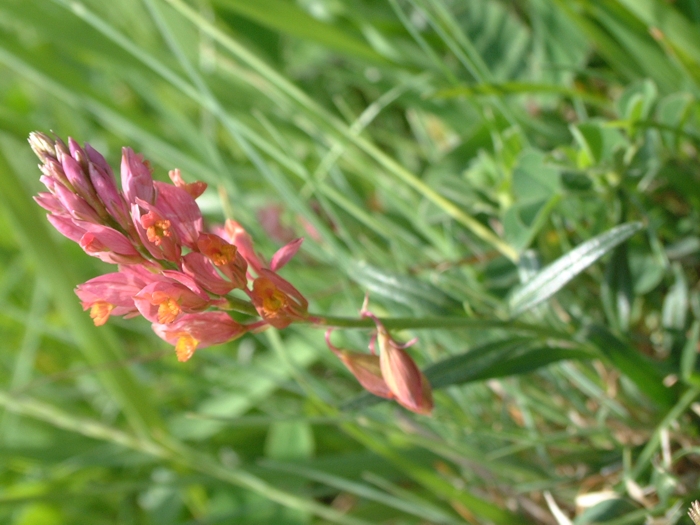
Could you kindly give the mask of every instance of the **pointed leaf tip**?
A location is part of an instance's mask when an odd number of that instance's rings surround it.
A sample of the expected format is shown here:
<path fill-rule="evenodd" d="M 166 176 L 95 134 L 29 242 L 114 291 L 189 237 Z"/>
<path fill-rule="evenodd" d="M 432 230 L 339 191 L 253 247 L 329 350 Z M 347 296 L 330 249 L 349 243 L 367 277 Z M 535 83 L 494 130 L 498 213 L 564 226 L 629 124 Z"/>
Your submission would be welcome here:
<path fill-rule="evenodd" d="M 515 317 L 544 301 L 556 293 L 575 277 L 604 255 L 642 229 L 643 225 L 639 222 L 630 222 L 615 227 L 587 241 L 564 255 L 540 271 L 531 279 L 525 283 L 510 296 L 509 303 L 511 316 Z"/>

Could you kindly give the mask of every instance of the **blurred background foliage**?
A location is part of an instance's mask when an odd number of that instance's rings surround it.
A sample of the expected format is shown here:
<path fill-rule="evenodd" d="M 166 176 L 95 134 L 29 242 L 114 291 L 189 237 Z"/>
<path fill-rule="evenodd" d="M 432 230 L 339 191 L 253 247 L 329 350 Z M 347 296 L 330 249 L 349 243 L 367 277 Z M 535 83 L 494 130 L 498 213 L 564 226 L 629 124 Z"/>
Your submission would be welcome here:
<path fill-rule="evenodd" d="M 700 494 L 698 421 L 700 382 L 696 359 L 700 329 L 699 267 L 700 3 L 695 0 L 381 0 L 0 0 L 0 522 L 14 525 L 105 524 L 488 524 L 690 523 L 684 511 Z M 199 201 L 211 225 L 233 216 L 250 230 L 266 255 L 294 237 L 306 236 L 302 252 L 283 272 L 310 299 L 313 312 L 355 317 L 366 291 L 380 316 L 406 318 L 398 338 L 420 337 L 413 354 L 437 387 L 433 417 L 415 416 L 390 403 L 373 403 L 325 346 L 322 331 L 304 326 L 263 333 L 199 353 L 183 365 L 143 320 L 114 320 L 97 330 L 72 293 L 74 286 L 109 269 L 51 230 L 30 196 L 40 190 L 39 172 L 25 137 L 34 129 L 90 142 L 118 167 L 121 146 L 131 146 L 151 159 L 158 179 L 177 166 L 188 180 L 205 180 L 211 187 Z M 368 332 L 346 329 L 333 335 L 346 348 L 366 347 Z"/>

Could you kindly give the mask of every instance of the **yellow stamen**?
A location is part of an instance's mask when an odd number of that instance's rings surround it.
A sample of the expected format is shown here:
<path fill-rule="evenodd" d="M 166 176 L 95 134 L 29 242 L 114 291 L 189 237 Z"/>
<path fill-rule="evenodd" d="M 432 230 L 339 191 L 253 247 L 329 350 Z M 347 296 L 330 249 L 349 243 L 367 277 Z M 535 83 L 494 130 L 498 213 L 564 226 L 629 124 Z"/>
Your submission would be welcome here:
<path fill-rule="evenodd" d="M 169 297 L 156 301 L 154 297 L 154 304 L 158 304 L 158 312 L 157 314 L 158 322 L 162 324 L 170 324 L 176 319 L 181 312 L 180 305 L 173 299 Z"/>
<path fill-rule="evenodd" d="M 109 317 L 111 312 L 114 308 L 114 305 L 103 301 L 99 301 L 92 304 L 90 312 L 90 316 L 93 320 L 95 326 L 99 326 L 104 325 L 107 321 Z"/>
<path fill-rule="evenodd" d="M 170 225 L 170 220 L 165 219 L 155 221 L 152 225 L 148 227 L 146 231 L 148 240 L 158 246 L 161 244 L 163 238 L 171 236 Z"/>
<path fill-rule="evenodd" d="M 199 343 L 200 342 L 191 335 L 186 333 L 182 333 L 179 337 L 176 344 L 175 348 L 177 357 L 179 362 L 184 362 L 190 359 L 194 353 Z"/>
<path fill-rule="evenodd" d="M 284 308 L 287 304 L 287 296 L 274 285 L 269 279 L 264 278 L 260 278 L 255 280 L 253 285 L 254 291 L 262 300 L 262 306 L 264 310 L 270 313 L 274 313 Z"/>

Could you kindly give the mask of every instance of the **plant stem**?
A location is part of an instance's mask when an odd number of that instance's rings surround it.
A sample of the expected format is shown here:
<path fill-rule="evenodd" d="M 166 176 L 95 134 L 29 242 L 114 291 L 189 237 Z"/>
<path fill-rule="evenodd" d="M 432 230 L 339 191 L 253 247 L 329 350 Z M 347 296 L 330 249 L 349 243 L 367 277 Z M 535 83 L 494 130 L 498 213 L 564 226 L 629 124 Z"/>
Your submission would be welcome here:
<path fill-rule="evenodd" d="M 569 338 L 570 334 L 545 327 L 510 321 L 465 317 L 450 316 L 448 317 L 425 317 L 421 318 L 401 317 L 379 318 L 380 322 L 388 329 L 470 329 L 474 330 L 495 329 L 506 329 L 512 331 L 535 333 L 546 336 L 559 338 L 564 337 Z M 357 318 L 326 316 L 310 314 L 309 319 L 305 322 L 323 328 L 370 329 L 375 328 L 375 322 L 369 318 Z"/>

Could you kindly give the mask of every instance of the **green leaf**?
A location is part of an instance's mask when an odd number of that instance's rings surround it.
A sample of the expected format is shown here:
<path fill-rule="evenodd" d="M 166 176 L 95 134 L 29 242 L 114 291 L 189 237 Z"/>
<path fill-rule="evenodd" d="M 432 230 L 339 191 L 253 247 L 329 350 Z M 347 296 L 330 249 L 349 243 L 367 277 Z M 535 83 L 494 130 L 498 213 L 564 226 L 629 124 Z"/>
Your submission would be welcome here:
<path fill-rule="evenodd" d="M 297 37 L 313 41 L 346 54 L 360 58 L 384 64 L 387 60 L 361 39 L 338 26 L 323 22 L 311 16 L 293 2 L 281 0 L 257 0 L 253 2 L 246 0 L 217 0 L 213 3 L 224 9 L 233 11 L 271 29 Z"/>
<path fill-rule="evenodd" d="M 566 285 L 571 280 L 604 255 L 621 243 L 643 228 L 642 223 L 633 222 L 620 225 L 587 241 L 558 259 L 546 267 L 530 280 L 519 288 L 510 297 L 509 302 L 511 317 L 517 316 L 549 298 Z"/>
<path fill-rule="evenodd" d="M 547 164 L 543 153 L 535 150 L 527 150 L 519 158 L 513 170 L 512 181 L 512 195 L 515 203 L 507 209 L 503 218 L 504 235 L 509 244 L 520 251 L 528 247 L 534 237 L 543 225 L 549 212 L 557 201 L 561 190 L 560 185 L 560 178 L 558 170 Z"/>
<path fill-rule="evenodd" d="M 554 343 L 544 343 L 537 340 L 528 340 L 519 338 L 495 342 L 474 348 L 466 352 L 449 358 L 427 367 L 424 372 L 434 388 L 443 388 L 447 386 L 505 376 L 525 374 L 557 361 L 569 359 L 587 359 L 593 357 L 591 353 L 565 346 L 558 346 Z"/>
<path fill-rule="evenodd" d="M 639 391 L 647 395 L 649 399 L 661 406 L 672 406 L 675 400 L 675 393 L 663 384 L 664 373 L 657 363 L 653 362 L 628 343 L 615 336 L 606 328 L 599 325 L 588 327 L 586 338 L 596 346 L 604 356 L 635 384 Z"/>
<path fill-rule="evenodd" d="M 688 309 L 688 287 L 685 275 L 679 263 L 673 263 L 673 271 L 675 280 L 664 300 L 662 312 L 662 323 L 664 327 L 668 329 L 681 330 L 685 327 L 686 317 Z"/>
<path fill-rule="evenodd" d="M 571 125 L 570 130 L 575 139 L 588 158 L 588 166 L 597 164 L 604 160 L 608 161 L 611 160 L 616 149 L 625 145 L 626 141 L 618 130 L 612 128 L 606 127 L 600 123 L 590 121 L 576 125 Z"/>
<path fill-rule="evenodd" d="M 461 305 L 435 286 L 415 278 L 408 276 L 395 274 L 372 266 L 363 262 L 350 262 L 348 270 L 349 276 L 369 292 L 419 311 L 436 314 L 444 314 L 461 310 Z"/>
<path fill-rule="evenodd" d="M 688 337 L 681 353 L 680 372 L 682 379 L 686 382 L 692 382 L 697 386 L 698 380 L 693 378 L 697 357 L 698 342 L 700 341 L 700 322 L 695 321 L 692 326 Z"/>
<path fill-rule="evenodd" d="M 630 316 L 634 295 L 626 245 L 622 244 L 615 248 L 606 268 L 605 277 L 601 287 L 601 297 L 605 311 L 610 323 L 618 332 L 626 333 L 629 327 Z"/>
<path fill-rule="evenodd" d="M 592 353 L 577 347 L 568 342 L 546 342 L 536 339 L 521 337 L 516 337 L 484 344 L 433 364 L 423 370 L 433 389 L 441 389 L 449 386 L 507 376 L 525 374 L 558 361 L 576 359 L 589 359 L 596 356 Z M 369 394 L 363 394 L 342 405 L 342 410 L 357 410 L 386 400 Z"/>

